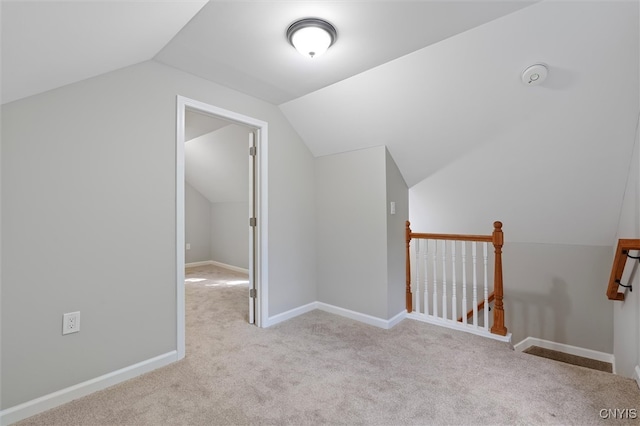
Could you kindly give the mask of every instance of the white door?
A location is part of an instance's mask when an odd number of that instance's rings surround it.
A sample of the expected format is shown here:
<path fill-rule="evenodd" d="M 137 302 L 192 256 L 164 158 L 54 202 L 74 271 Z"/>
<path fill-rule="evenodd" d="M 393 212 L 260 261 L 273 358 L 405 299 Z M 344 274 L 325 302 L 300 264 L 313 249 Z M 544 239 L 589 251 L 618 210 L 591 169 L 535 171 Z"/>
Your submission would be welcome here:
<path fill-rule="evenodd" d="M 249 324 L 255 324 L 255 316 L 257 293 L 255 282 L 255 241 L 257 224 L 257 220 L 255 208 L 255 202 L 256 154 L 255 131 L 249 132 Z"/>

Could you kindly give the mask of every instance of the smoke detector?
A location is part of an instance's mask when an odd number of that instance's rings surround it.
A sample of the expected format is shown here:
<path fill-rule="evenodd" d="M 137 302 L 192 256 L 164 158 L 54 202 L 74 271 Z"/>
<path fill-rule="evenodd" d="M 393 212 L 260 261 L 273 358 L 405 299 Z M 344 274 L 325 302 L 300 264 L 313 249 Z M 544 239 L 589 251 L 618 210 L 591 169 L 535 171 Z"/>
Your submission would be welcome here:
<path fill-rule="evenodd" d="M 546 65 L 542 64 L 536 64 L 531 66 L 524 70 L 522 74 L 522 82 L 527 86 L 533 86 L 541 84 L 547 77 L 548 73 L 548 69 Z"/>

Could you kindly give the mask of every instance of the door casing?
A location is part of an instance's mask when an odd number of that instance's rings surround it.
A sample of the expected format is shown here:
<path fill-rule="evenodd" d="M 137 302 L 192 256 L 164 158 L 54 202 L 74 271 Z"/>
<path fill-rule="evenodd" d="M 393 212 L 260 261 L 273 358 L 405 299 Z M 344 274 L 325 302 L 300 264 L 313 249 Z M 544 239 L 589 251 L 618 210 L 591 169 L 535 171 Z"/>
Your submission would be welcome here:
<path fill-rule="evenodd" d="M 258 327 L 267 326 L 268 312 L 268 258 L 267 241 L 268 219 L 267 214 L 268 208 L 267 177 L 268 123 L 251 117 L 182 96 L 177 95 L 176 124 L 176 276 L 177 348 L 178 360 L 185 357 L 185 259 L 184 255 L 185 237 L 185 156 L 184 148 L 185 140 L 185 117 L 187 108 L 192 110 L 254 129 L 256 150 L 255 161 L 255 175 L 254 196 L 256 219 L 254 246 L 254 283 L 257 294 L 255 301 L 255 320 Z"/>

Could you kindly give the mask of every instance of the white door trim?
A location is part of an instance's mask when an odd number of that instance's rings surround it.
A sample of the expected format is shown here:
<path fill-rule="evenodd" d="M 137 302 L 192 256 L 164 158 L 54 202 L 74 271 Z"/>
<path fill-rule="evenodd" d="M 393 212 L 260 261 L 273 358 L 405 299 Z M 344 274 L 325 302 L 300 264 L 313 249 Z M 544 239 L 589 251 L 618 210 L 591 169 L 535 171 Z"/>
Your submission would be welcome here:
<path fill-rule="evenodd" d="M 249 313 L 249 324 L 256 324 L 257 322 L 255 318 L 257 299 L 252 293 L 256 289 L 255 284 L 255 258 L 256 234 L 257 230 L 255 226 L 250 223 L 248 247 L 249 247 L 249 293 L 248 297 Z M 249 168 L 248 178 L 249 186 L 249 192 L 248 196 L 249 206 L 248 217 L 251 222 L 257 215 L 255 208 L 255 190 L 257 181 L 256 178 L 256 153 L 252 152 L 256 150 L 256 132 L 252 130 L 248 132 L 248 143 L 247 147 L 249 152 L 248 158 Z"/>
<path fill-rule="evenodd" d="M 185 155 L 184 151 L 185 135 L 185 113 L 187 108 L 256 129 L 256 141 L 257 153 L 255 158 L 256 164 L 255 207 L 257 214 L 257 219 L 255 249 L 255 284 L 257 292 L 256 305 L 256 325 L 260 327 L 266 326 L 268 322 L 268 252 L 267 248 L 268 238 L 268 211 L 267 182 L 268 123 L 263 121 L 178 95 L 177 100 L 176 153 L 176 258 L 177 344 L 178 360 L 185 357 L 185 295 L 184 291 L 185 267 L 184 249 L 185 245 Z"/>

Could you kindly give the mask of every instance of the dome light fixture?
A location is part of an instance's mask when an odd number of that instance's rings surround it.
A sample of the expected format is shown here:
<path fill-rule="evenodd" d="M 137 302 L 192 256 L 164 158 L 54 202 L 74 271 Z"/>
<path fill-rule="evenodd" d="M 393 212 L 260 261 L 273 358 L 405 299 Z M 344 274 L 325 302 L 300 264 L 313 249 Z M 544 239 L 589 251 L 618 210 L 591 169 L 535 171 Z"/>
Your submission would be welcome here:
<path fill-rule="evenodd" d="M 337 40 L 337 33 L 335 27 L 327 21 L 316 18 L 306 18 L 297 21 L 290 25 L 286 33 L 289 43 L 305 57 L 313 58 L 321 55 Z"/>

